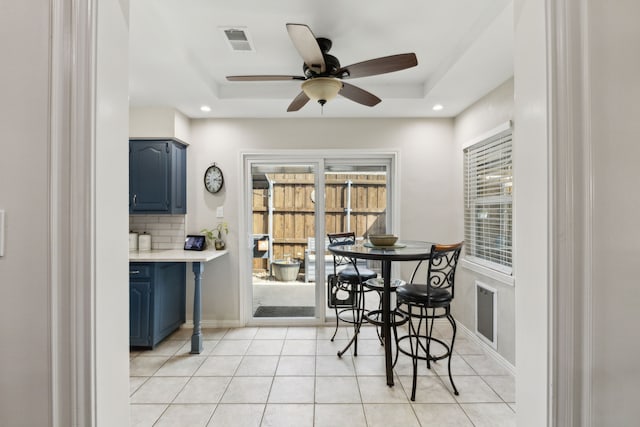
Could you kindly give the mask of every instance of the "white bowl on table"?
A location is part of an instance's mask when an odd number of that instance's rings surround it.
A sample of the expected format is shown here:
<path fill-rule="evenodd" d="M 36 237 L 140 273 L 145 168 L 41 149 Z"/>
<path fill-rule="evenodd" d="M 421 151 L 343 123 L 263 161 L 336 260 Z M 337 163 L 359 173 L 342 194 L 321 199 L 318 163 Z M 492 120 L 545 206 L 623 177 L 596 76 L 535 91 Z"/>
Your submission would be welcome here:
<path fill-rule="evenodd" d="M 394 246 L 394 245 L 398 239 L 398 237 L 392 234 L 380 234 L 378 235 L 369 235 L 368 237 L 371 244 L 375 246 L 388 247 Z"/>

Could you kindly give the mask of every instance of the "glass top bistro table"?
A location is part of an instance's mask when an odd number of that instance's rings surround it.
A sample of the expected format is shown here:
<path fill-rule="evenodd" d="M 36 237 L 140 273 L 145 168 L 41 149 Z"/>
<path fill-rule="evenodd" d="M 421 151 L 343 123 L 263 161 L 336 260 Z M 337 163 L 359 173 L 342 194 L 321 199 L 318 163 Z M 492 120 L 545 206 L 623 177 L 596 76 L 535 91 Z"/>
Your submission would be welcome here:
<path fill-rule="evenodd" d="M 413 241 L 403 240 L 397 241 L 395 245 L 390 247 L 380 247 L 371 245 L 368 241 L 351 245 L 329 246 L 328 248 L 333 254 L 354 259 L 377 260 L 381 261 L 382 265 L 382 275 L 384 283 L 382 302 L 382 334 L 384 338 L 384 344 L 387 386 L 394 386 L 392 363 L 391 336 L 391 263 L 394 261 L 416 261 L 429 259 L 432 243 L 421 241 Z"/>

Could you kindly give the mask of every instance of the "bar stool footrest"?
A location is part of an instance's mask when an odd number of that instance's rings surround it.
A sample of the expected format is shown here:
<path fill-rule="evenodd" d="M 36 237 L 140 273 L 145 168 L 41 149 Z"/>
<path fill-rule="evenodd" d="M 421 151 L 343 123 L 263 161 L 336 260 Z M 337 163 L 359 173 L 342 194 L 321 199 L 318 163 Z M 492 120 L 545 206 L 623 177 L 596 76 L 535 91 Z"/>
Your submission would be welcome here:
<path fill-rule="evenodd" d="M 367 322 L 373 325 L 378 326 L 383 326 L 382 316 L 383 310 L 370 310 L 363 315 L 363 319 Z M 409 317 L 403 313 L 394 310 L 391 313 L 391 321 L 390 326 L 395 327 L 400 326 L 406 323 L 409 319 Z"/>
<path fill-rule="evenodd" d="M 440 355 L 434 355 L 430 354 L 428 358 L 431 361 L 436 361 L 448 358 L 451 354 L 450 346 L 444 341 L 434 337 L 426 337 L 422 335 L 418 337 L 420 338 L 419 345 L 422 350 L 426 352 L 425 344 L 424 340 L 432 342 L 436 342 L 442 346 L 443 346 L 446 351 Z M 397 347 L 398 351 L 408 356 L 416 358 L 420 360 L 427 360 L 427 357 L 419 354 L 414 354 L 410 351 L 400 345 L 401 341 L 406 339 L 415 338 L 415 335 L 406 335 L 397 338 Z"/>
<path fill-rule="evenodd" d="M 364 321 L 367 311 L 360 308 L 357 309 L 347 308 L 337 310 L 337 315 L 339 320 L 346 323 L 351 324 L 356 324 L 361 323 Z M 354 319 L 353 316 L 346 317 L 343 313 L 349 313 L 357 312 L 356 317 L 358 318 Z M 360 321 L 356 320 L 360 317 Z"/>

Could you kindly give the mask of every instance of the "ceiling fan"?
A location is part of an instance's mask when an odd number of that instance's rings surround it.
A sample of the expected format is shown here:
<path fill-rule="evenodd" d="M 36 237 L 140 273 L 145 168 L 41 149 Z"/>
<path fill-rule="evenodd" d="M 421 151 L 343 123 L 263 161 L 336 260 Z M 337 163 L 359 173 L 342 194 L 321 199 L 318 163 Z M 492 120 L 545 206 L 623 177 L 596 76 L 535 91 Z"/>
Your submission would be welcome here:
<path fill-rule="evenodd" d="M 310 99 L 316 100 L 321 106 L 339 94 L 344 97 L 363 105 L 372 107 L 379 103 L 381 99 L 369 92 L 343 81 L 345 79 L 365 77 L 403 70 L 417 65 L 417 59 L 414 53 L 399 54 L 373 59 L 342 67 L 336 57 L 328 54 L 332 44 L 331 40 L 324 38 L 316 38 L 311 30 L 307 25 L 286 23 L 288 33 L 293 43 L 304 62 L 303 67 L 304 76 L 284 75 L 253 75 L 227 76 L 228 81 L 271 81 L 298 80 L 302 81 L 302 91 L 296 96 L 287 109 L 288 112 L 300 110 Z"/>

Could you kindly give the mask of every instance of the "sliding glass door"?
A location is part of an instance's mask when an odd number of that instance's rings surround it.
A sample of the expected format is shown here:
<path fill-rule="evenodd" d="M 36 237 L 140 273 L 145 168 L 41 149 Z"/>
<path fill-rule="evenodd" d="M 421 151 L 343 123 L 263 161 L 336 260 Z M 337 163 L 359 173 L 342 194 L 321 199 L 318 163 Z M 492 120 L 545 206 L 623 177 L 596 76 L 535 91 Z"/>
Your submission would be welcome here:
<path fill-rule="evenodd" d="M 306 253 L 310 242 L 315 238 L 315 227 L 316 209 L 313 200 L 316 186 L 317 164 L 266 162 L 254 162 L 251 166 L 252 195 L 251 214 L 252 254 L 252 302 L 251 309 L 252 317 L 262 319 L 285 318 L 316 318 L 316 298 L 315 281 L 308 281 L 308 273 L 304 267 Z"/>
<path fill-rule="evenodd" d="M 317 324 L 334 318 L 334 310 L 328 308 L 326 277 L 333 269 L 332 256 L 327 250 L 326 233 L 353 231 L 359 240 L 370 234 L 390 231 L 392 222 L 390 213 L 392 164 L 395 158 L 394 154 L 374 155 L 366 159 L 354 154 L 346 155 L 342 152 L 320 154 L 244 155 L 245 187 L 249 193 L 245 199 L 245 219 L 249 247 L 246 260 L 249 272 L 243 275 L 250 283 L 245 292 L 245 317 L 250 324 Z M 379 269 L 373 263 L 370 268 Z"/>
<path fill-rule="evenodd" d="M 389 221 L 388 209 L 389 201 L 389 179 L 390 163 L 381 159 L 361 159 L 348 161 L 342 160 L 325 163 L 324 179 L 325 197 L 325 233 L 354 232 L 357 241 L 365 240 L 369 234 L 382 234 L 391 229 Z M 365 301 L 367 308 L 372 309 L 377 308 L 379 302 L 377 293 L 369 293 Z M 326 318 L 335 318 L 336 314 L 335 302 L 328 298 L 326 308 Z M 362 261 L 363 265 L 372 270 L 381 273 L 380 261 Z M 327 276 L 333 272 L 332 262 L 327 262 L 324 281 L 325 285 L 325 292 L 329 292 Z M 332 261 L 332 257 L 327 257 L 328 261 Z"/>

